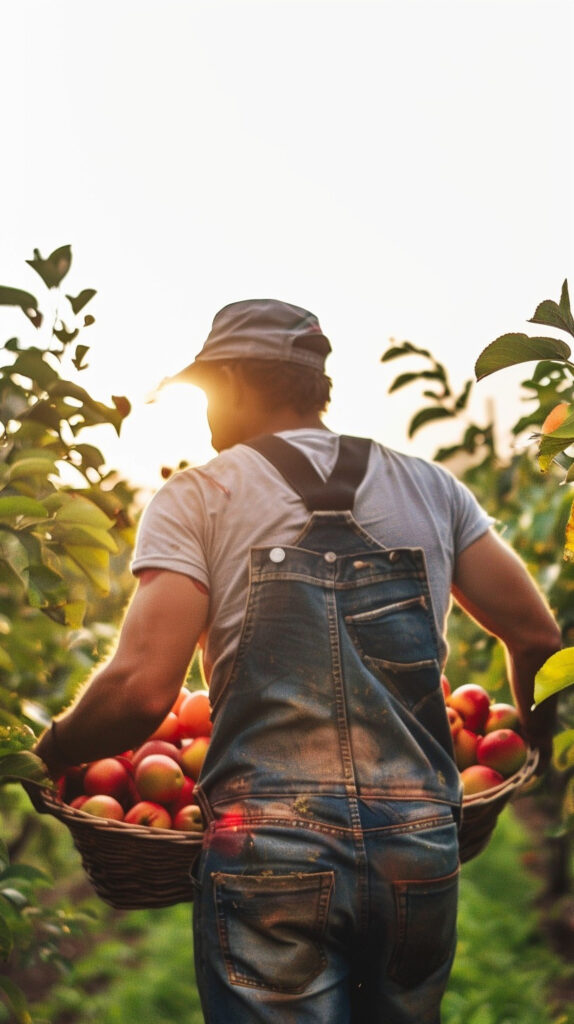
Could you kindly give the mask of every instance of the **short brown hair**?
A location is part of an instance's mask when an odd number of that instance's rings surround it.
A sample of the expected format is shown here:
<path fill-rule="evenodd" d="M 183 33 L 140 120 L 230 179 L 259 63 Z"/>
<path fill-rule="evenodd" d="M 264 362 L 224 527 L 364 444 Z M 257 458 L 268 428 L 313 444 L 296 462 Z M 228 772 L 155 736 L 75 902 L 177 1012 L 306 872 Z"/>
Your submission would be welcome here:
<path fill-rule="evenodd" d="M 239 367 L 247 383 L 259 392 L 264 406 L 270 410 L 283 406 L 288 406 L 301 414 L 324 411 L 329 403 L 332 380 L 318 369 L 280 360 L 250 359 L 227 360 L 219 362 L 213 361 L 208 369 L 215 372 L 211 379 L 216 379 L 217 366 Z M 208 375 L 204 367 L 204 378 Z"/>

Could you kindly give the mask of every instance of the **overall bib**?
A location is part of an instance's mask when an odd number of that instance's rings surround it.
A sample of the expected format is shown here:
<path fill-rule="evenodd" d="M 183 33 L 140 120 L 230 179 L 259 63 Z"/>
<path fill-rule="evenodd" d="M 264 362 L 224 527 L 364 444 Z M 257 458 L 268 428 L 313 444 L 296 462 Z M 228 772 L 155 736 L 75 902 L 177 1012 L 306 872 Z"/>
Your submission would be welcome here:
<path fill-rule="evenodd" d="M 325 484 L 299 450 L 275 435 L 251 442 L 301 495 L 312 515 L 294 545 L 252 550 L 249 594 L 239 647 L 229 683 L 213 710 L 214 728 L 197 792 L 206 823 L 205 845 L 195 870 L 194 937 L 197 979 L 206 1021 L 218 1024 L 350 1024 L 437 1024 L 455 948 L 458 870 L 457 825 L 461 794 L 440 682 L 437 640 L 422 549 L 385 549 L 365 532 L 352 515 L 354 493 L 366 470 L 370 441 L 342 436 L 337 466 Z"/>

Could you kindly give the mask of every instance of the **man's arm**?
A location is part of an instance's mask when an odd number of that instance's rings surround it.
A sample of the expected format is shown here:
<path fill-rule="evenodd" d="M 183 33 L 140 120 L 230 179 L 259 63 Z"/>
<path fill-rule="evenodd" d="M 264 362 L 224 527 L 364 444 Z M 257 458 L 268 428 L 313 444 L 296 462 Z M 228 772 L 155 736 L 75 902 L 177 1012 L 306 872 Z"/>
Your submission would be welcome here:
<path fill-rule="evenodd" d="M 550 698 L 532 712 L 534 680 L 535 674 L 544 662 L 562 646 L 560 631 L 546 603 L 519 557 L 490 530 L 463 551 L 457 561 L 453 584 L 453 595 L 460 605 L 485 629 L 499 638 L 505 644 L 510 685 L 526 738 L 531 745 L 539 748 L 543 765 L 548 761 L 551 751 L 556 701 Z"/>
<path fill-rule="evenodd" d="M 40 738 L 35 751 L 45 762 L 52 777 L 57 778 L 67 765 L 81 763 L 116 754 L 140 744 L 152 733 L 172 706 L 183 683 L 198 640 L 205 627 L 209 597 L 189 576 L 169 571 L 148 570 L 142 573 L 122 626 L 116 650 L 110 661 L 95 674 L 70 709 L 57 719 L 57 740 L 49 729 Z"/>

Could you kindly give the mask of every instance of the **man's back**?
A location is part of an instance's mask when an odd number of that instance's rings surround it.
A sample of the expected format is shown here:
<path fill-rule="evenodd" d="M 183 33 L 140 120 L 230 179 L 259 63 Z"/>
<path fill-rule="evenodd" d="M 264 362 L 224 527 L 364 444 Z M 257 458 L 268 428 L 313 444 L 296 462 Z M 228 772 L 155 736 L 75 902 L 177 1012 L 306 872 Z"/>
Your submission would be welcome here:
<path fill-rule="evenodd" d="M 262 455 L 243 444 L 227 450 L 204 467 L 182 471 L 172 477 L 150 503 L 140 529 L 133 566 L 135 572 L 149 567 L 170 569 L 192 575 L 209 589 L 210 611 L 204 659 L 214 701 L 228 679 L 243 619 L 249 579 L 249 556 L 250 548 L 294 543 L 310 516 L 301 499 Z M 454 562 L 459 553 L 488 529 L 489 521 L 468 490 L 442 468 L 373 443 L 366 477 L 358 488 L 354 514 L 360 524 L 382 547 L 422 547 L 429 579 L 441 661 L 447 656 L 444 634 Z M 338 454 L 339 436 L 325 429 L 283 430 L 280 436 L 301 450 L 324 479 L 330 475 Z"/>

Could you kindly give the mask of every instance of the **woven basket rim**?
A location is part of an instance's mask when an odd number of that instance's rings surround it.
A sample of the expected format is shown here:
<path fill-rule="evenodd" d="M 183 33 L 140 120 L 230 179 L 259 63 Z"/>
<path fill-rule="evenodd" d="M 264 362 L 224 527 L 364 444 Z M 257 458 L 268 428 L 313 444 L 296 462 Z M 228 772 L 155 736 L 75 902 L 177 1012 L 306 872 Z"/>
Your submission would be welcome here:
<path fill-rule="evenodd" d="M 203 840 L 204 830 L 200 829 L 191 831 L 177 830 L 137 824 L 113 819 L 100 817 L 84 812 L 79 808 L 72 807 L 64 802 L 47 789 L 41 789 L 41 798 L 46 808 L 52 815 L 61 820 L 72 829 L 80 827 L 91 828 L 97 832 L 130 836 L 155 842 L 168 840 L 177 845 L 195 845 Z"/>
<path fill-rule="evenodd" d="M 137 824 L 91 815 L 66 803 L 48 789 L 40 788 L 40 797 L 48 812 L 61 820 L 71 828 L 78 827 L 92 828 L 96 831 L 129 835 L 151 841 L 168 840 L 176 844 L 195 844 L 203 839 L 203 829 L 191 831 L 181 831 Z M 521 787 L 533 777 L 539 762 L 539 753 L 537 749 L 529 748 L 526 760 L 519 770 L 496 786 L 482 792 L 463 796 L 463 807 L 487 805 Z"/>
<path fill-rule="evenodd" d="M 501 797 L 506 796 L 512 791 L 521 787 L 533 777 L 539 762 L 539 751 L 529 747 L 526 760 L 519 770 L 496 786 L 479 793 L 467 795 L 463 798 L 463 807 L 486 805 L 495 801 Z"/>

